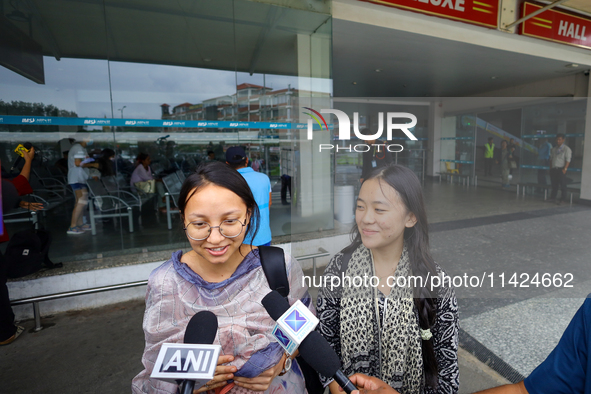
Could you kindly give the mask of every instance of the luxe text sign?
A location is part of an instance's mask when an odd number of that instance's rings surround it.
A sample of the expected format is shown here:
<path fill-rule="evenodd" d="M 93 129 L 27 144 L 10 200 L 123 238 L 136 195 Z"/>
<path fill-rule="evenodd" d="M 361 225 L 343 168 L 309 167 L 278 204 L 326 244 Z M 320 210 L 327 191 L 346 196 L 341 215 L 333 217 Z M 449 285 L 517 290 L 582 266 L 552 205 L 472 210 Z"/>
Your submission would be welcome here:
<path fill-rule="evenodd" d="M 366 0 L 371 2 L 405 9 L 473 24 L 494 28 L 498 27 L 499 0 Z"/>

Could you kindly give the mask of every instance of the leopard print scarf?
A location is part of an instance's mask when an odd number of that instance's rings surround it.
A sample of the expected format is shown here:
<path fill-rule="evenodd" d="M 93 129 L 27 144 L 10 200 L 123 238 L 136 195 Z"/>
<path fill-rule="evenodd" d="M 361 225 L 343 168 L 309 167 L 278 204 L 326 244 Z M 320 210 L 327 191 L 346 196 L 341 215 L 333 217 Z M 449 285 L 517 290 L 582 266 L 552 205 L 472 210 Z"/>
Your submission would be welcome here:
<path fill-rule="evenodd" d="M 348 375 L 357 372 L 365 373 L 379 378 L 403 394 L 419 393 L 423 391 L 423 366 L 420 331 L 414 308 L 412 287 L 399 287 L 395 284 L 387 297 L 387 307 L 384 312 L 384 322 L 381 328 L 377 307 L 377 289 L 371 286 L 343 286 L 340 315 L 341 345 L 343 372 Z M 352 254 L 345 275 L 354 278 L 374 275 L 373 263 L 369 249 L 361 244 Z M 394 275 L 396 277 L 403 276 L 407 278 L 412 274 L 408 253 L 405 246 Z"/>

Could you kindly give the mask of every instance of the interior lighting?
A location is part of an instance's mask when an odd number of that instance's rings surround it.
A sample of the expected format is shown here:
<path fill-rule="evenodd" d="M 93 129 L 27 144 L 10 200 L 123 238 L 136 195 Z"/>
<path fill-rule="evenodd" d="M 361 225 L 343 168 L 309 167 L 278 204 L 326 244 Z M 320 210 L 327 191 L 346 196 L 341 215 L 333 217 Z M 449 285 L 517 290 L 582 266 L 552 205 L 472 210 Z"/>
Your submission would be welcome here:
<path fill-rule="evenodd" d="M 565 66 L 567 68 L 575 68 L 579 67 L 579 65 L 574 63 L 572 63 Z"/>

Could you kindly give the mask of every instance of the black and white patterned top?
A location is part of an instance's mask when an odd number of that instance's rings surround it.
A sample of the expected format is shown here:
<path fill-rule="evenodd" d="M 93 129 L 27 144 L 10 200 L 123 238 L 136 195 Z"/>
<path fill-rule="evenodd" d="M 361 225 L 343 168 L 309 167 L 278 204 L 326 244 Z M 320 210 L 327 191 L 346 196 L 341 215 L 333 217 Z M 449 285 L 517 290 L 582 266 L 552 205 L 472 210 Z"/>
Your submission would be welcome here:
<path fill-rule="evenodd" d="M 453 288 L 447 287 L 439 287 L 437 302 L 437 314 L 435 323 L 431 330 L 433 337 L 433 342 L 438 368 L 438 385 L 437 390 L 423 386 L 423 394 L 454 394 L 458 392 L 459 386 L 459 369 L 457 356 L 459 339 L 458 334 L 459 330 L 458 305 Z M 328 287 L 323 287 L 320 291 L 317 302 L 317 315 L 320 321 L 317 329 L 331 345 L 341 359 L 340 320 L 341 300 L 340 287 L 332 290 Z M 332 258 L 325 271 L 324 275 L 341 275 L 343 253 L 338 253 Z M 383 314 L 385 297 L 379 290 L 378 307 L 381 321 L 383 319 Z M 362 372 L 371 376 L 380 377 L 380 365 L 372 365 L 372 370 Z M 321 380 L 325 386 L 333 380 L 321 376 Z M 438 275 L 444 271 L 436 264 Z M 418 320 L 418 311 L 414 311 Z"/>

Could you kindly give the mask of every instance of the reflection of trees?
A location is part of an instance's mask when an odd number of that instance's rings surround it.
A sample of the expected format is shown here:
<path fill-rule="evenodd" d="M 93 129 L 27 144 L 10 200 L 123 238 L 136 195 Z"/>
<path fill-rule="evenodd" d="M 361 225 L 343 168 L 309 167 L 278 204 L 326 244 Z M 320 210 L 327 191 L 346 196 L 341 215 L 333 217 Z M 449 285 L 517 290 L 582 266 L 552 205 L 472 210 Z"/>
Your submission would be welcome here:
<path fill-rule="evenodd" d="M 0 115 L 33 116 L 69 117 L 79 117 L 75 112 L 60 109 L 51 104 L 47 105 L 40 103 L 35 103 L 20 101 L 16 101 L 6 102 L 0 99 Z M 41 131 L 40 126 L 38 125 L 5 125 L 9 131 Z M 43 131 L 57 131 L 60 126 L 43 125 Z"/>

